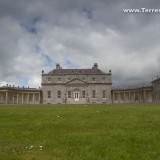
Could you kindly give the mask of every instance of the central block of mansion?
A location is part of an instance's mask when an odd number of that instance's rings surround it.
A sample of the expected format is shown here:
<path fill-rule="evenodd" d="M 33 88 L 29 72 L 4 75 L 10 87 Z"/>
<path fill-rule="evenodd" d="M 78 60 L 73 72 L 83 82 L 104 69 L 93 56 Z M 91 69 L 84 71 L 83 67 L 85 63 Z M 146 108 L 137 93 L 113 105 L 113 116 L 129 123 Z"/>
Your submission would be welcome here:
<path fill-rule="evenodd" d="M 105 73 L 98 68 L 98 64 L 96 62 L 93 67 L 90 69 L 62 69 L 62 67 L 58 64 L 56 65 L 56 69 L 53 70 L 46 74 L 42 70 L 42 91 L 43 103 L 46 104 L 76 104 L 97 103 L 112 103 L 111 97 L 112 81 L 112 75 L 110 70 L 109 73 Z"/>

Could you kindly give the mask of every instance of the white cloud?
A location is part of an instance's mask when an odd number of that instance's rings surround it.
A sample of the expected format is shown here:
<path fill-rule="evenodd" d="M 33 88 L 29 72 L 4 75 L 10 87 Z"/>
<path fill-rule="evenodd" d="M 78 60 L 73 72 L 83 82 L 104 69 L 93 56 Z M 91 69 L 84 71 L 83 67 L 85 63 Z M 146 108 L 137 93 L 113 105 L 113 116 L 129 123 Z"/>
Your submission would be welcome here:
<path fill-rule="evenodd" d="M 41 84 L 41 77 L 39 76 L 35 77 L 31 77 L 28 81 L 28 84 L 30 88 L 38 88 L 42 86 L 40 86 Z"/>
<path fill-rule="evenodd" d="M 10 86 L 14 86 L 15 84 L 16 83 L 12 82 L 1 81 L 0 83 L 0 87 L 6 86 L 9 85 Z"/>
<path fill-rule="evenodd" d="M 17 3 L 11 4 L 11 1 L 3 0 L 0 3 L 0 69 L 1 67 L 0 80 L 7 82 L 13 81 L 15 84 L 35 87 L 39 87 L 41 82 L 41 70 L 45 70 L 47 72 L 53 69 L 56 63 L 60 63 L 63 68 L 73 67 L 87 68 L 92 67 L 93 63 L 98 62 L 100 68 L 107 72 L 111 69 L 113 74 L 113 82 L 117 84 L 128 83 L 132 80 L 135 81 L 145 81 L 146 79 L 150 80 L 154 75 L 158 75 L 160 65 L 158 60 L 160 59 L 159 52 L 159 39 L 160 35 L 159 30 L 160 23 L 158 14 L 142 14 L 125 14 L 122 12 L 122 8 L 127 7 L 138 7 L 138 3 L 133 2 L 129 3 L 124 0 L 118 1 L 107 1 L 102 0 L 98 1 L 94 0 L 90 1 L 75 1 L 71 0 L 63 1 L 53 0 L 40 1 L 35 0 L 30 3 L 23 0 L 16 0 Z M 150 6 L 159 6 L 159 2 L 155 5 L 156 2 L 149 3 L 148 1 L 142 0 L 140 5 L 145 4 L 145 7 Z"/>

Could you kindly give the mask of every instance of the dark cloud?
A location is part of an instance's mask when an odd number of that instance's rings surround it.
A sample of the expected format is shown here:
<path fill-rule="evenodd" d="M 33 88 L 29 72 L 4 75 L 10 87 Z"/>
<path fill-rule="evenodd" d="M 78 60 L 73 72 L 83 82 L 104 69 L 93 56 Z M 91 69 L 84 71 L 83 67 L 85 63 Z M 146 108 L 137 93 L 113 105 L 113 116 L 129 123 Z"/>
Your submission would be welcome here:
<path fill-rule="evenodd" d="M 73 67 L 77 67 L 86 68 L 91 67 L 94 62 L 98 62 L 101 69 L 107 72 L 112 68 L 114 85 L 122 85 L 137 82 L 150 80 L 156 75 L 160 74 L 158 68 L 160 67 L 159 60 L 160 59 L 159 52 L 160 49 L 159 44 L 160 34 L 159 30 L 160 26 L 160 13 L 124 13 L 123 9 L 135 8 L 136 9 L 145 8 L 152 9 L 156 9 L 160 8 L 160 2 L 157 0 L 141 0 L 137 1 L 117 0 L 81 0 L 77 1 L 73 0 L 27 0 L 14 0 L 14 3 L 9 0 L 0 0 L 0 66 L 1 70 L 0 77 L 0 81 L 14 82 L 17 84 L 33 85 L 40 86 L 40 73 L 43 68 L 46 72 L 52 69 L 56 63 L 60 63 L 64 68 Z"/>

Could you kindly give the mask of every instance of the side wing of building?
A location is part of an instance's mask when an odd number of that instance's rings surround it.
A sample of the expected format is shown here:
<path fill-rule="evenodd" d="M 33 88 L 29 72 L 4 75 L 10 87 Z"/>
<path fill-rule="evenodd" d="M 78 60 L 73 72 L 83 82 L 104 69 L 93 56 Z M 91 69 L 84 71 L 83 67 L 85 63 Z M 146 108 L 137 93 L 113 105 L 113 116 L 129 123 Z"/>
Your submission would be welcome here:
<path fill-rule="evenodd" d="M 23 86 L 23 88 L 11 86 L 3 86 L 5 87 L 0 87 L 0 103 L 7 104 L 40 104 L 42 102 L 42 98 L 41 96 L 42 94 L 41 89 L 31 88 L 24 88 Z"/>
<path fill-rule="evenodd" d="M 152 103 L 152 95 L 153 89 L 152 85 L 143 85 L 141 86 L 137 86 L 122 88 L 114 88 L 112 91 L 112 102 L 115 103 Z"/>

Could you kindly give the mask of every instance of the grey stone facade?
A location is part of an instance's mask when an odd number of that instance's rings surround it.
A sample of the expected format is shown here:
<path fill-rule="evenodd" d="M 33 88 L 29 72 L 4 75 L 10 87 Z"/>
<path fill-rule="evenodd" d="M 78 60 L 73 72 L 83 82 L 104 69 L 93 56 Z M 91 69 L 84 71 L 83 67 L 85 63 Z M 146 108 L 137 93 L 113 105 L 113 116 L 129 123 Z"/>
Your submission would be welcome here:
<path fill-rule="evenodd" d="M 112 103 L 111 97 L 112 81 L 112 77 L 111 72 L 110 70 L 108 74 L 103 72 L 99 69 L 97 64 L 95 63 L 93 67 L 90 69 L 62 69 L 59 64 L 56 65 L 56 69 L 55 69 L 50 72 L 46 74 L 42 71 L 42 90 L 43 104 L 84 104 L 103 103 Z"/>
<path fill-rule="evenodd" d="M 8 85 L 6 86 L 0 87 L 0 103 L 13 104 L 95 104 L 93 103 L 101 104 L 106 103 L 104 104 L 117 103 L 160 103 L 160 77 L 152 81 L 152 84 L 145 85 L 145 84 L 133 86 L 126 87 L 124 88 L 120 87 L 116 88 L 112 88 L 112 75 L 110 70 L 109 73 L 105 73 L 99 69 L 97 64 L 95 63 L 93 67 L 89 69 L 64 69 L 57 63 L 56 68 L 48 73 L 44 73 L 42 70 L 42 88 L 37 89 L 35 88 L 27 88 L 21 87 L 23 88 Z"/>

